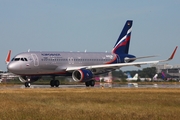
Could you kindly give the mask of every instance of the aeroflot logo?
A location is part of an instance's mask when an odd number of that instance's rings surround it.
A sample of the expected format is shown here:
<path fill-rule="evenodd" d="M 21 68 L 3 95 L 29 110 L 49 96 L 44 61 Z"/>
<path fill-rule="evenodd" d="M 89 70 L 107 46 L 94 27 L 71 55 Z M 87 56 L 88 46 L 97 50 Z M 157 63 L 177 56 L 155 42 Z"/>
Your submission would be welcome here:
<path fill-rule="evenodd" d="M 40 55 L 45 56 L 62 56 L 58 53 L 44 53 L 43 55 L 43 53 Z"/>

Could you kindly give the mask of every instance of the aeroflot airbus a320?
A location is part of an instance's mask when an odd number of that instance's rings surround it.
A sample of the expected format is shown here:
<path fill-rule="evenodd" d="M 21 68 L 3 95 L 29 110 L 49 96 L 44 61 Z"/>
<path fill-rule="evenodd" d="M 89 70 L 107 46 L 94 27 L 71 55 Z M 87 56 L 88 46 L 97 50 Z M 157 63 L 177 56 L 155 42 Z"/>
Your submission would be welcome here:
<path fill-rule="evenodd" d="M 130 39 L 132 29 L 132 25 L 133 21 L 132 20 L 128 20 L 125 24 L 125 25 L 111 52 L 110 53 L 106 52 L 49 52 L 51 51 L 45 52 L 47 51 L 41 52 L 25 52 L 18 54 L 10 61 L 10 57 L 11 51 L 8 52 L 8 55 L 6 61 L 8 65 L 7 66 L 8 71 L 9 71 L 20 76 L 20 78 L 19 76 L 20 81 L 25 82 L 25 87 L 30 87 L 30 83 L 31 83 L 37 80 L 42 76 L 49 75 L 47 76 L 52 76 L 52 80 L 50 81 L 50 85 L 53 87 L 58 87 L 60 83 L 59 81 L 54 78 L 57 76 L 72 76 L 73 80 L 76 81 L 81 82 L 85 82 L 86 87 L 87 86 L 93 86 L 95 85 L 95 81 L 93 79 L 94 76 L 112 71 L 120 68 L 126 66 L 139 66 L 145 64 L 149 64 L 153 63 L 155 64 L 160 62 L 167 61 L 173 59 L 174 55 L 176 51 L 177 47 L 175 49 L 169 59 L 165 60 L 152 61 L 140 62 L 133 62 L 134 60 L 142 58 L 153 57 L 151 56 L 140 57 L 136 58 L 135 56 L 128 53 L 129 49 Z"/>

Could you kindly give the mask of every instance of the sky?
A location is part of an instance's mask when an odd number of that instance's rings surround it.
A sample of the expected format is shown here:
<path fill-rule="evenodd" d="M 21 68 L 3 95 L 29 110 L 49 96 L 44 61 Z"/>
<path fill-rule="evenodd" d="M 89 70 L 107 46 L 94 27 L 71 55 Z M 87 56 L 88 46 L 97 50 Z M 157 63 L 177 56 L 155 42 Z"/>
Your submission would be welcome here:
<path fill-rule="evenodd" d="M 100 52 L 111 51 L 127 19 L 128 20 L 133 20 L 133 23 L 129 53 L 137 56 L 158 55 L 158 57 L 149 59 L 144 59 L 140 61 L 159 60 L 169 58 L 175 47 L 180 45 L 180 1 L 178 0 L 105 0 L 41 0 L 0 0 L 0 70 L 7 71 L 5 60 L 8 50 L 12 50 L 12 57 L 21 52 L 28 51 L 29 48 L 32 51 L 81 51 Z M 168 64 L 175 65 L 180 64 L 180 47 L 176 53 L 175 58 L 171 61 L 167 62 Z M 140 69 L 135 67 L 128 67 L 126 68 L 122 68 L 122 70 Z"/>

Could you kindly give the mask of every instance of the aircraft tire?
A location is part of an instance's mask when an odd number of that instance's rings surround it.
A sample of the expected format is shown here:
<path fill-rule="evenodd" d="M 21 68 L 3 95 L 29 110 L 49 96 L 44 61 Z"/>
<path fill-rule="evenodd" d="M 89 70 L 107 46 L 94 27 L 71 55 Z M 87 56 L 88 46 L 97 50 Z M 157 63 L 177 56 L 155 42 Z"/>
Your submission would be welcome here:
<path fill-rule="evenodd" d="M 85 82 L 86 87 L 89 87 L 90 83 L 88 80 L 87 82 Z"/>
<path fill-rule="evenodd" d="M 91 87 L 94 87 L 95 83 L 94 79 L 93 81 L 92 79 L 90 82 Z"/>
<path fill-rule="evenodd" d="M 55 80 L 54 83 L 55 87 L 59 87 L 60 83 L 59 80 Z"/>
<path fill-rule="evenodd" d="M 55 80 L 51 80 L 50 82 L 50 86 L 53 87 L 54 87 L 55 83 Z"/>
<path fill-rule="evenodd" d="M 28 82 L 25 82 L 25 87 L 30 87 L 32 85 Z"/>

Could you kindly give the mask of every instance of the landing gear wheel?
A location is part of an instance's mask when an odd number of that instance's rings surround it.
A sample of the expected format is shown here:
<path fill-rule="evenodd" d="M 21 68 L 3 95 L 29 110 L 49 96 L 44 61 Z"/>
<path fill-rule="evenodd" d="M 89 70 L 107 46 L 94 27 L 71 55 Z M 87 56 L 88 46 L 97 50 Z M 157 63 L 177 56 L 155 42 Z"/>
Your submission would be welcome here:
<path fill-rule="evenodd" d="M 85 82 L 86 87 L 89 87 L 90 83 L 90 81 L 86 81 L 88 82 Z"/>
<path fill-rule="evenodd" d="M 90 87 L 88 86 L 94 87 L 95 83 L 95 81 L 94 80 L 90 80 L 90 81 L 85 82 L 86 87 Z"/>
<path fill-rule="evenodd" d="M 50 86 L 53 87 L 58 87 L 60 84 L 59 80 L 51 80 L 50 82 Z"/>
<path fill-rule="evenodd" d="M 55 80 L 54 83 L 54 84 L 57 88 L 60 84 L 59 80 Z"/>
<path fill-rule="evenodd" d="M 95 83 L 94 79 L 93 81 L 92 79 L 90 82 L 89 80 L 91 87 L 94 87 Z"/>
<path fill-rule="evenodd" d="M 53 80 L 50 81 L 50 86 L 53 87 L 54 87 L 55 83 L 55 81 Z"/>
<path fill-rule="evenodd" d="M 30 87 L 32 85 L 28 82 L 25 82 L 25 87 Z"/>

